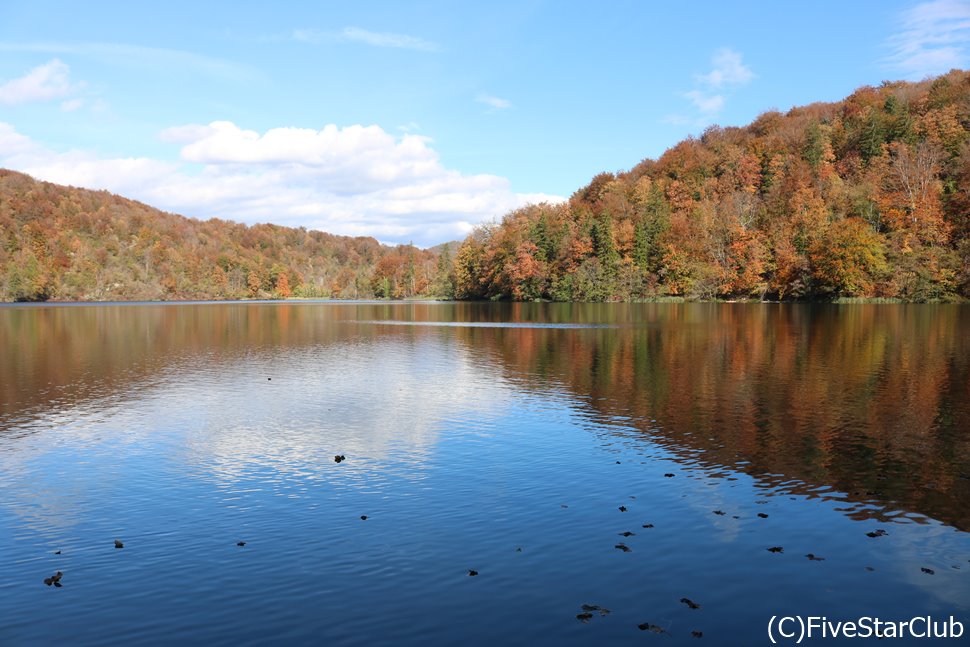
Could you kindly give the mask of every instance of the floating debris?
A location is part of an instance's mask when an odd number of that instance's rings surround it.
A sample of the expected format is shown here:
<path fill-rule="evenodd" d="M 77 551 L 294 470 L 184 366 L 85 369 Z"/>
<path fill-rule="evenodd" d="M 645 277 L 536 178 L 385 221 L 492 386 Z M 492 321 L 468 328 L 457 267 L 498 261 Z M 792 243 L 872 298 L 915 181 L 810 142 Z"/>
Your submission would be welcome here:
<path fill-rule="evenodd" d="M 924 567 L 921 567 L 921 571 L 924 573 L 932 575 L 936 574 L 934 573 L 936 572 L 932 569 Z"/>
<path fill-rule="evenodd" d="M 564 509 L 568 508 L 569 506 L 565 504 L 561 504 L 561 506 L 560 507 Z"/>
<path fill-rule="evenodd" d="M 714 509 L 713 514 L 720 516 L 724 516 L 726 514 L 724 511 L 720 510 L 715 510 Z"/>
<path fill-rule="evenodd" d="M 665 472 L 664 477 L 669 478 L 673 478 L 675 475 L 672 473 L 666 473 Z"/>
<path fill-rule="evenodd" d="M 826 559 L 823 557 L 817 556 L 812 553 L 810 553 L 805 555 L 809 560 L 814 561 L 823 561 Z"/>
<path fill-rule="evenodd" d="M 469 569 L 468 572 L 468 576 L 473 577 L 478 575 L 479 574 L 478 571 L 471 569 Z"/>
<path fill-rule="evenodd" d="M 650 523 L 647 523 L 642 525 L 642 528 L 648 528 L 646 529 L 653 528 L 654 528 L 654 524 Z"/>
<path fill-rule="evenodd" d="M 629 531 L 625 531 L 621 533 L 617 533 L 621 536 L 628 537 L 636 535 L 634 534 L 636 533 Z"/>
<path fill-rule="evenodd" d="M 621 505 L 618 509 L 619 509 L 620 512 L 626 512 L 627 510 L 627 508 L 626 507 Z"/>
<path fill-rule="evenodd" d="M 657 634 L 666 634 L 667 632 L 664 628 L 650 623 L 642 623 L 637 626 L 642 631 L 650 631 Z"/>
<path fill-rule="evenodd" d="M 238 541 L 236 544 L 237 546 L 242 547 L 246 545 L 246 542 L 244 541 Z"/>
<path fill-rule="evenodd" d="M 866 533 L 867 537 L 874 538 L 884 536 L 888 534 L 885 530 L 881 529 L 876 530 L 871 532 Z"/>
<path fill-rule="evenodd" d="M 576 614 L 576 618 L 585 624 L 588 624 L 591 619 L 593 618 L 593 614 L 588 612 L 584 612 L 582 613 Z"/>
<path fill-rule="evenodd" d="M 764 519 L 769 517 L 769 515 L 765 513 L 759 513 L 756 515 L 760 518 Z"/>
<path fill-rule="evenodd" d="M 702 638 L 703 636 L 703 631 L 693 630 L 690 634 L 695 638 Z"/>
<path fill-rule="evenodd" d="M 343 455 L 335 455 L 334 458 L 335 463 L 339 463 L 345 460 L 347 458 Z"/>
<path fill-rule="evenodd" d="M 270 381 L 271 381 L 272 378 L 268 377 L 267 380 Z"/>
<path fill-rule="evenodd" d="M 520 547 L 517 547 L 516 550 L 516 552 L 521 552 L 524 550 Z"/>
<path fill-rule="evenodd" d="M 115 539 L 114 542 L 114 546 L 117 550 L 118 549 L 124 548 L 124 544 L 119 540 Z"/>
<path fill-rule="evenodd" d="M 865 569 L 870 572 L 871 572 L 875 571 L 874 567 L 868 566 L 866 566 Z"/>
<path fill-rule="evenodd" d="M 614 548 L 624 551 L 622 552 L 631 552 L 632 550 L 631 548 L 622 543 L 619 543 L 614 546 Z"/>
<path fill-rule="evenodd" d="M 58 550 L 52 554 L 59 555 L 63 552 L 60 550 Z"/>
<path fill-rule="evenodd" d="M 366 515 L 361 515 L 360 518 L 362 521 L 366 521 L 368 518 L 368 516 Z"/>
<path fill-rule="evenodd" d="M 621 461 L 618 460 L 614 463 L 617 464 L 621 464 Z"/>
<path fill-rule="evenodd" d="M 779 546 L 775 546 L 767 549 L 769 552 L 776 553 L 782 553 L 783 551 L 783 547 Z"/>
<path fill-rule="evenodd" d="M 734 520 L 740 519 L 740 516 L 736 515 L 732 515 L 732 519 L 736 519 Z"/>
<path fill-rule="evenodd" d="M 605 608 L 598 605 L 583 604 L 581 607 L 584 612 L 599 612 L 601 616 L 605 616 L 610 614 L 612 612 L 610 610 Z"/>
<path fill-rule="evenodd" d="M 680 602 L 685 604 L 691 609 L 695 610 L 700 608 L 700 605 L 686 597 L 680 598 Z"/>

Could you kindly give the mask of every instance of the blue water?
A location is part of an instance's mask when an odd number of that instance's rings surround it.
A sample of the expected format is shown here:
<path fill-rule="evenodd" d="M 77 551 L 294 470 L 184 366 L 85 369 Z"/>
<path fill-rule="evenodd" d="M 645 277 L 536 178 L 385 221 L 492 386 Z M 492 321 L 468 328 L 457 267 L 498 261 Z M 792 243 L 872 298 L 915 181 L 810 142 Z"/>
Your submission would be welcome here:
<path fill-rule="evenodd" d="M 0 309 L 0 644 L 477 644 L 699 644 L 690 632 L 702 631 L 707 644 L 763 644 L 772 614 L 899 619 L 928 614 L 970 621 L 970 467 L 967 392 L 970 311 L 942 308 L 779 310 L 777 306 L 410 304 L 149 304 Z M 583 603 L 610 609 L 582 623 Z M 63 572 L 60 589 L 43 584 L 56 571 Z M 660 626 L 666 635 L 639 630 L 641 622 Z"/>

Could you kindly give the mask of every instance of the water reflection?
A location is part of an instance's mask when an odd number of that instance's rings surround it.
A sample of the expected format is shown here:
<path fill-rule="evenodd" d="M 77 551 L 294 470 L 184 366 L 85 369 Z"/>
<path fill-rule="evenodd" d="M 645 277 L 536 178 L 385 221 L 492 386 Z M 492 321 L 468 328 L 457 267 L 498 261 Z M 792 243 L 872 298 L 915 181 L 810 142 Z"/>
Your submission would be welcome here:
<path fill-rule="evenodd" d="M 161 415 L 156 409 L 180 402 L 187 413 L 174 437 L 210 469 L 230 475 L 234 464 L 269 461 L 277 468 L 312 463 L 337 445 L 381 459 L 390 446 L 422 453 L 436 442 L 436 426 L 454 416 L 479 417 L 502 408 L 506 396 L 496 374 L 518 388 L 550 396 L 566 391 L 592 423 L 634 443 L 645 437 L 687 460 L 752 474 L 764 486 L 810 496 L 846 498 L 845 513 L 854 518 L 885 518 L 901 510 L 917 520 L 924 515 L 970 529 L 970 310 L 945 306 L 827 306 L 680 304 L 416 304 L 217 304 L 190 306 L 0 307 L 0 435 L 7 440 L 28 433 L 67 427 L 77 440 L 106 416 Z M 198 412 L 218 412 L 219 421 L 199 420 Z M 319 428 L 305 429 L 307 420 L 321 420 Z"/>

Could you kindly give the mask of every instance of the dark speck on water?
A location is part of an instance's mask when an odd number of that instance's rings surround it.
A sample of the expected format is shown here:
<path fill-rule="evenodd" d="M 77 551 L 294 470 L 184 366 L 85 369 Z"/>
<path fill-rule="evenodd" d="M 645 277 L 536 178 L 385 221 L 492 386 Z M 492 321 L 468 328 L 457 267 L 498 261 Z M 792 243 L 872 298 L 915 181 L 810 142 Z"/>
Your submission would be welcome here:
<path fill-rule="evenodd" d="M 654 527 L 654 524 L 650 523 L 646 523 L 641 526 L 643 528 L 649 529 Z"/>
<path fill-rule="evenodd" d="M 621 533 L 618 534 L 625 537 L 629 537 L 634 535 L 636 534 L 630 531 L 625 531 Z"/>
<path fill-rule="evenodd" d="M 769 515 L 765 513 L 759 513 L 756 515 L 760 518 L 764 519 L 769 517 Z"/>
<path fill-rule="evenodd" d="M 115 539 L 117 540 L 114 540 L 114 546 L 117 550 L 118 549 L 124 548 L 124 544 L 119 540 Z"/>
<path fill-rule="evenodd" d="M 695 638 L 702 638 L 703 636 L 703 631 L 693 630 L 690 634 Z"/>
<path fill-rule="evenodd" d="M 476 576 L 480 573 L 476 570 L 470 569 L 468 571 L 468 576 L 472 577 L 475 576 Z"/>
<path fill-rule="evenodd" d="M 242 547 L 246 545 L 246 542 L 244 541 L 238 541 L 236 545 L 240 547 Z"/>
<path fill-rule="evenodd" d="M 720 510 L 715 510 L 714 509 L 713 514 L 720 516 L 724 516 L 726 514 L 724 511 Z"/>
<path fill-rule="evenodd" d="M 366 515 L 361 515 L 360 518 L 362 520 L 367 520 L 368 518 L 368 516 Z"/>
<path fill-rule="evenodd" d="M 657 625 L 650 623 L 642 623 L 638 625 L 639 630 L 644 631 L 649 631 L 658 634 L 666 634 L 667 632 L 665 629 Z"/>
<path fill-rule="evenodd" d="M 63 585 L 59 582 L 64 574 L 60 571 L 57 571 L 53 576 L 44 579 L 44 584 L 48 586 L 54 585 L 55 587 L 59 588 Z"/>
<path fill-rule="evenodd" d="M 926 574 L 934 575 L 935 571 L 932 569 L 924 567 L 921 567 L 921 571 Z"/>
<path fill-rule="evenodd" d="M 826 559 L 825 558 L 818 556 L 817 556 L 812 553 L 808 553 L 810 554 L 806 554 L 806 556 L 809 560 L 814 561 L 823 561 Z"/>
<path fill-rule="evenodd" d="M 865 533 L 868 537 L 873 538 L 884 536 L 888 534 L 885 530 L 881 529 L 877 529 L 877 530 Z"/>
<path fill-rule="evenodd" d="M 605 608 L 599 605 L 583 604 L 580 608 L 585 612 L 598 612 L 602 616 L 606 616 L 611 613 L 610 609 Z"/>
<path fill-rule="evenodd" d="M 627 508 L 626 507 L 621 505 L 618 509 L 622 512 L 626 512 L 627 510 Z"/>
<path fill-rule="evenodd" d="M 779 546 L 775 546 L 773 547 L 767 548 L 768 551 L 774 553 L 782 553 L 783 551 L 783 547 Z"/>
<path fill-rule="evenodd" d="M 675 475 L 672 473 L 666 473 L 665 472 L 664 477 L 669 478 L 673 478 Z"/>
<path fill-rule="evenodd" d="M 345 460 L 347 458 L 343 455 L 336 455 L 333 460 L 337 463 L 339 463 Z"/>
<path fill-rule="evenodd" d="M 680 598 L 680 602 L 685 604 L 691 609 L 695 610 L 700 608 L 699 604 L 686 597 Z"/>
<path fill-rule="evenodd" d="M 593 614 L 589 612 L 581 612 L 583 613 L 576 614 L 576 618 L 585 624 L 590 622 L 589 621 L 593 618 Z"/>

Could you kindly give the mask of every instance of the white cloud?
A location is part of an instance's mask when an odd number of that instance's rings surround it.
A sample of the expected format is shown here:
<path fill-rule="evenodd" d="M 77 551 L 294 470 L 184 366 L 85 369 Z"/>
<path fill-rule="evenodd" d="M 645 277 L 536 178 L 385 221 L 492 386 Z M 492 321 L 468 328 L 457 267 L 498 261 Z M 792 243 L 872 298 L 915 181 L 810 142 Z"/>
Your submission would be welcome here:
<path fill-rule="evenodd" d="M 372 46 L 408 49 L 424 51 L 435 51 L 439 49 L 436 44 L 416 37 L 401 34 L 373 32 L 354 27 L 347 27 L 342 31 L 342 35 L 346 40 L 364 43 Z"/>
<path fill-rule="evenodd" d="M 6 82 L 0 85 L 0 104 L 11 105 L 48 100 L 65 97 L 74 89 L 69 78 L 69 67 L 56 58 L 48 62 L 32 69 L 23 76 Z"/>
<path fill-rule="evenodd" d="M 397 138 L 377 126 L 327 126 L 322 129 L 276 128 L 261 133 L 243 129 L 230 122 L 214 122 L 207 125 L 194 124 L 167 129 L 158 135 L 164 141 L 180 145 L 180 162 L 169 162 L 148 158 L 103 158 L 86 151 L 55 152 L 16 132 L 10 125 L 0 123 L 0 166 L 17 169 L 43 180 L 116 192 L 166 210 L 200 218 L 216 217 L 252 223 L 266 222 L 320 229 L 337 234 L 374 236 L 380 240 L 430 245 L 465 236 L 472 225 L 495 218 L 526 203 L 563 200 L 555 195 L 514 193 L 507 178 L 485 174 L 468 175 L 443 167 L 429 138 L 406 134 Z"/>
<path fill-rule="evenodd" d="M 750 82 L 755 76 L 751 69 L 743 63 L 741 54 L 729 48 L 721 48 L 714 52 L 711 60 L 712 68 L 709 73 L 694 75 L 695 89 L 681 93 L 682 97 L 689 100 L 694 105 L 694 116 L 674 114 L 665 117 L 663 122 L 678 125 L 691 125 L 698 128 L 702 128 L 711 124 L 716 116 L 725 106 L 730 92 Z"/>
<path fill-rule="evenodd" d="M 703 113 L 715 113 L 721 110 L 724 106 L 725 100 L 722 95 L 708 95 L 698 90 L 695 90 L 684 93 L 684 97 L 690 99 L 697 109 Z"/>
<path fill-rule="evenodd" d="M 195 73 L 242 82 L 249 82 L 262 78 L 262 73 L 253 67 L 186 51 L 120 43 L 90 42 L 30 42 L 24 43 L 0 42 L 0 51 L 25 52 L 35 52 L 53 54 L 65 54 L 95 60 L 111 66 L 153 71 L 157 73 L 169 74 L 176 68 L 182 73 Z"/>
<path fill-rule="evenodd" d="M 61 110 L 65 112 L 73 112 L 80 109 L 80 108 L 84 107 L 85 103 L 84 99 L 78 98 L 73 98 L 65 101 L 61 103 Z"/>
<path fill-rule="evenodd" d="M 918 79 L 930 75 L 945 73 L 951 69 L 965 67 L 970 59 L 968 48 L 970 41 L 970 2 L 963 0 L 936 0 L 919 4 L 901 13 L 899 18 L 900 32 L 889 39 L 887 43 L 891 53 L 883 62 L 890 67 L 901 72 L 911 79 Z"/>
<path fill-rule="evenodd" d="M 719 88 L 727 86 L 738 86 L 746 84 L 753 79 L 754 75 L 750 68 L 743 64 L 741 54 L 728 48 L 723 48 L 716 51 L 712 58 L 713 69 L 707 74 L 697 76 L 700 82 L 714 88 Z"/>
<path fill-rule="evenodd" d="M 475 98 L 476 102 L 484 104 L 495 110 L 502 110 L 510 108 L 512 104 L 509 100 L 486 94 L 480 94 Z"/>
<path fill-rule="evenodd" d="M 434 52 L 440 51 L 440 47 L 435 43 L 411 35 L 383 32 L 375 32 L 355 27 L 346 27 L 338 32 L 331 32 L 313 29 L 297 29 L 292 32 L 291 39 L 298 42 L 310 43 L 333 42 L 355 42 L 377 47 L 415 50 L 419 51 Z"/>

